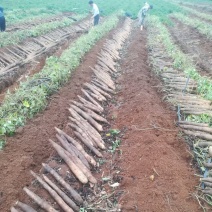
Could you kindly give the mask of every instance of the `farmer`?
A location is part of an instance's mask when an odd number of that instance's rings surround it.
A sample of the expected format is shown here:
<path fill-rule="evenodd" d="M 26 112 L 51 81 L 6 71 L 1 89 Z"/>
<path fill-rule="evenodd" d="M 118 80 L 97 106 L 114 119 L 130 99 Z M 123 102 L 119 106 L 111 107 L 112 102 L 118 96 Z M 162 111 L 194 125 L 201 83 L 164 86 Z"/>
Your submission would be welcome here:
<path fill-rule="evenodd" d="M 99 13 L 99 9 L 97 5 L 92 1 L 89 1 L 89 4 L 92 8 L 92 12 L 93 14 L 92 19 L 94 19 L 94 26 L 98 25 L 100 17 Z"/>
<path fill-rule="evenodd" d="M 152 5 L 151 7 L 147 2 L 145 4 L 141 9 L 138 14 L 139 22 L 140 29 L 143 30 L 144 20 L 147 14 L 147 11 L 150 9 L 152 9 Z"/>
<path fill-rule="evenodd" d="M 1 32 L 5 31 L 6 27 L 4 13 L 3 14 L 3 9 L 0 5 L 0 30 Z"/>

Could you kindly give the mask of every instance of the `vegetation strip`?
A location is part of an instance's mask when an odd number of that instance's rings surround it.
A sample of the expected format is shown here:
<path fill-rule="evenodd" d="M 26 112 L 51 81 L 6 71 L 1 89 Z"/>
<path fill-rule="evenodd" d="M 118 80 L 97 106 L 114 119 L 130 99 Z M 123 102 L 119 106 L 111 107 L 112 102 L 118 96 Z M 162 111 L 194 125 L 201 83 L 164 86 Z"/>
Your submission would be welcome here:
<path fill-rule="evenodd" d="M 0 124 L 0 135 L 13 135 L 17 127 L 21 126 L 25 123 L 27 118 L 31 118 L 40 111 L 44 109 L 47 105 L 47 97 L 53 93 L 60 88 L 63 84 L 67 82 L 72 72 L 75 68 L 79 66 L 81 60 L 86 53 L 91 49 L 94 44 L 108 32 L 117 25 L 118 21 L 118 14 L 114 14 L 109 18 L 101 25 L 90 30 L 88 34 L 80 37 L 70 48 L 63 52 L 60 58 L 55 57 L 51 57 L 47 59 L 46 64 L 42 71 L 36 74 L 25 82 L 21 84 L 14 94 L 8 94 L 5 99 L 5 100 L 0 108 L 1 119 Z"/>
<path fill-rule="evenodd" d="M 63 20 L 51 22 L 49 23 L 40 24 L 30 29 L 20 30 L 12 33 L 10 32 L 1 33 L 0 36 L 0 47 L 2 47 L 7 46 L 12 44 L 16 44 L 22 41 L 27 38 L 32 37 L 37 37 L 37 36 L 45 34 L 55 29 L 64 27 L 69 26 L 74 23 L 74 20 L 68 18 L 64 18 Z M 77 15 L 74 17 L 76 20 L 80 20 L 86 16 L 84 15 Z"/>
<path fill-rule="evenodd" d="M 212 100 L 212 81 L 206 77 L 201 76 L 195 68 L 190 59 L 180 50 L 178 46 L 174 44 L 169 33 L 167 28 L 162 24 L 157 16 L 151 16 L 149 19 L 149 23 L 150 27 L 153 27 L 157 29 L 158 33 L 155 37 L 153 41 L 162 42 L 166 50 L 169 55 L 173 60 L 173 67 L 180 70 L 183 70 L 187 77 L 189 77 L 193 79 L 197 82 L 197 89 L 198 93 L 206 99 L 211 100 Z"/>

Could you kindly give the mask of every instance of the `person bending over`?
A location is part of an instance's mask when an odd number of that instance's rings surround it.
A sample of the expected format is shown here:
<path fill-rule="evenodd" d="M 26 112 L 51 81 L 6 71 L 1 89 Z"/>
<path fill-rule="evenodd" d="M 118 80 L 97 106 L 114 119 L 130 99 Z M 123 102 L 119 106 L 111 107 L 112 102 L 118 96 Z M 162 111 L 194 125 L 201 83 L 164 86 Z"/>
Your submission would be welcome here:
<path fill-rule="evenodd" d="M 138 14 L 139 24 L 141 30 L 143 30 L 144 21 L 146 16 L 149 9 L 152 9 L 152 5 L 151 7 L 147 2 L 145 4 L 140 10 Z"/>
<path fill-rule="evenodd" d="M 0 30 L 1 32 L 5 31 L 6 27 L 6 23 L 3 11 L 3 9 L 0 5 Z"/>
<path fill-rule="evenodd" d="M 94 26 L 98 25 L 100 17 L 99 13 L 99 9 L 97 5 L 92 1 L 89 1 L 89 5 L 92 7 L 92 11 L 93 15 L 92 17 L 94 20 Z"/>

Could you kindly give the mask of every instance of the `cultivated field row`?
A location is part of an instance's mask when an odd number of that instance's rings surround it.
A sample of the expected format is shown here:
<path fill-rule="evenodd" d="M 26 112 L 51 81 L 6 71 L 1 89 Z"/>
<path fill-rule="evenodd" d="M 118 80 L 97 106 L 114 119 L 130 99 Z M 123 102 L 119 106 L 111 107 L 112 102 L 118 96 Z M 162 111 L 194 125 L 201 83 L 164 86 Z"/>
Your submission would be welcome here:
<path fill-rule="evenodd" d="M 36 26 L 40 24 L 42 24 L 50 22 L 60 21 L 66 17 L 71 19 L 73 15 L 72 13 L 63 13 L 56 15 L 52 15 L 46 18 L 42 17 L 32 20 L 27 20 L 13 24 L 7 25 L 6 32 L 10 32 L 10 33 L 14 31 L 20 30 L 29 29 Z"/>
<path fill-rule="evenodd" d="M 78 36 L 78 34 L 86 31 L 90 28 L 91 24 L 88 20 L 84 20 L 72 26 L 61 28 L 46 34 L 39 37 L 33 38 L 22 43 L 6 48 L 0 50 L 1 53 L 0 58 L 0 91 L 13 84 L 20 76 L 24 74 L 21 68 L 23 65 L 31 61 L 37 57 L 47 52 L 51 49 L 59 44 L 66 39 L 72 39 Z"/>
<path fill-rule="evenodd" d="M 183 133 L 188 136 L 186 140 L 193 151 L 193 156 L 201 173 L 201 183 L 197 189 L 203 191 L 195 193 L 195 196 L 202 204 L 205 200 L 210 206 L 212 195 L 211 178 L 211 173 L 208 167 L 212 167 L 210 159 L 211 155 L 211 146 L 210 148 L 212 137 L 212 128 L 210 127 L 212 118 L 211 94 L 212 82 L 205 77 L 201 77 L 195 70 L 188 66 L 183 54 L 174 46 L 166 29 L 159 21 L 156 17 L 152 17 L 150 21 L 150 26 L 148 30 L 149 34 L 149 48 L 150 50 L 149 54 L 153 70 L 161 77 L 164 87 L 162 90 L 166 93 L 164 99 L 174 105 L 176 109 L 178 117 L 178 124 L 182 129 Z"/>

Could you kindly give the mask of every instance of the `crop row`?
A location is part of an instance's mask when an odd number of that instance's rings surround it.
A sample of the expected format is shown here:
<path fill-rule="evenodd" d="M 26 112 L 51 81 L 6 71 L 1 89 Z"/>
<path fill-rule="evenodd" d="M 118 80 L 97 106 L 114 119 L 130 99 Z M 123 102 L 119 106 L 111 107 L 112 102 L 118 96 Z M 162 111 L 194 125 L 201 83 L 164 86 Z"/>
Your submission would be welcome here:
<path fill-rule="evenodd" d="M 10 11 L 5 10 L 5 16 L 7 21 L 7 25 L 24 22 L 29 20 L 32 21 L 35 19 L 39 18 L 39 19 L 43 18 L 47 18 L 53 15 L 56 15 L 60 13 L 59 11 L 47 9 L 48 8 L 38 8 L 34 9 L 24 9 L 8 10 Z"/>
<path fill-rule="evenodd" d="M 211 102 L 202 98 L 196 94 L 196 84 L 195 80 L 188 80 L 187 76 L 188 76 L 187 72 L 182 73 L 183 68 L 182 65 L 185 65 L 184 55 L 182 55 L 178 48 L 172 44 L 170 37 L 165 26 L 161 23 L 157 17 L 151 17 L 149 21 L 150 23 L 148 38 L 150 60 L 153 68 L 163 81 L 166 94 L 164 98 L 174 105 L 177 106 L 178 124 L 182 129 L 183 133 L 187 135 L 185 138 L 190 147 L 194 151 L 191 153 L 197 163 L 201 173 L 201 181 L 204 182 L 200 184 L 199 189 L 203 191 L 193 194 L 198 200 L 202 208 L 204 209 L 204 207 L 201 203 L 206 201 L 210 205 L 212 205 L 212 192 L 211 194 L 212 184 L 208 184 L 212 176 L 212 170 L 208 169 L 212 167 L 211 159 L 212 155 L 212 141 L 211 143 L 212 135 L 212 117 L 211 108 L 212 110 Z M 212 86 L 210 82 L 210 87 Z M 202 115 L 195 115 L 200 114 Z"/>
<path fill-rule="evenodd" d="M 200 18 L 210 21 L 212 21 L 212 15 L 205 13 L 199 12 L 193 9 L 183 6 L 182 5 L 182 9 L 189 13 L 194 15 Z"/>
<path fill-rule="evenodd" d="M 55 29 L 64 27 L 69 26 L 75 22 L 73 20 L 68 18 L 64 18 L 64 19 L 57 21 L 50 22 L 48 23 L 40 24 L 36 26 L 29 29 L 20 30 L 12 33 L 10 32 L 5 32 L 0 34 L 0 47 L 2 47 L 7 46 L 12 44 L 16 44 L 22 41 L 27 38 L 32 37 L 37 37 L 37 36 L 45 34 Z M 79 20 L 85 17 L 85 15 L 77 15 L 76 14 L 75 19 Z"/>
<path fill-rule="evenodd" d="M 173 16 L 174 17 L 181 21 L 183 23 L 195 28 L 202 34 L 207 36 L 207 38 L 212 39 L 212 25 L 203 21 L 200 20 L 196 18 L 190 18 L 185 15 L 184 15 L 181 13 L 174 13 Z"/>
<path fill-rule="evenodd" d="M 21 126 L 25 123 L 27 118 L 31 118 L 40 111 L 44 109 L 47 105 L 47 99 L 49 95 L 50 95 L 60 88 L 63 84 L 67 82 L 71 75 L 71 73 L 75 68 L 79 66 L 82 57 L 94 46 L 97 41 L 101 38 L 108 32 L 117 25 L 118 21 L 118 14 L 116 14 L 111 16 L 106 20 L 99 26 L 91 29 L 88 34 L 82 36 L 75 42 L 68 49 L 64 51 L 60 58 L 53 56 L 47 59 L 45 67 L 38 73 L 31 77 L 25 82 L 21 83 L 18 89 L 12 94 L 7 94 L 3 103 L 0 108 L 0 115 L 1 119 L 0 124 L 0 134 L 3 135 L 7 134 L 12 135 L 15 131 L 17 127 Z"/>

